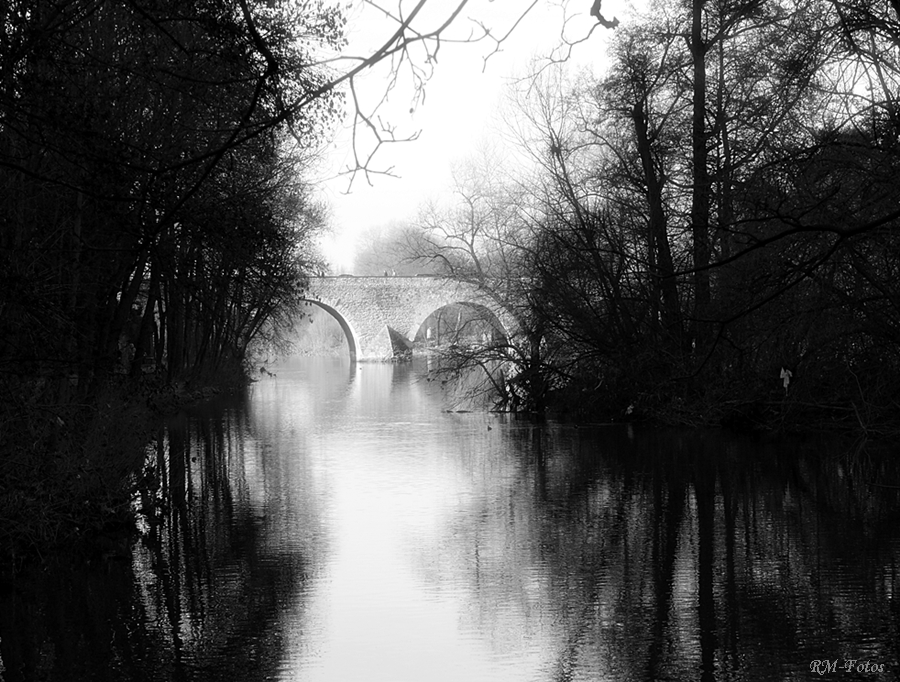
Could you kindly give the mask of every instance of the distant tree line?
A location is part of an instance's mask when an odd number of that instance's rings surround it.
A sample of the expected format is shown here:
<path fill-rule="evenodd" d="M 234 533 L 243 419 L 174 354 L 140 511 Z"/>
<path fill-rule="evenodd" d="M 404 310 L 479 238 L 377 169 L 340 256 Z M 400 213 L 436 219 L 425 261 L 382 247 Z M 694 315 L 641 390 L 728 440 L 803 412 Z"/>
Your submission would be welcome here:
<path fill-rule="evenodd" d="M 509 172 L 502 159 L 475 164 L 457 174 L 457 204 L 423 213 L 423 232 L 407 242 L 410 256 L 427 258 L 445 274 L 481 284 L 521 320 L 517 340 L 456 356 L 457 367 L 479 365 L 490 352 L 520 377 L 526 405 L 539 410 L 554 401 L 617 415 L 641 413 L 672 421 L 761 423 L 785 416 L 891 432 L 896 428 L 900 381 L 900 185 L 895 181 L 900 167 L 900 15 L 894 4 L 857 0 L 717 2 L 653 3 L 647 14 L 619 25 L 612 40 L 610 69 L 603 75 L 564 82 L 547 64 L 518 92 L 515 134 L 532 161 L 532 174 Z"/>

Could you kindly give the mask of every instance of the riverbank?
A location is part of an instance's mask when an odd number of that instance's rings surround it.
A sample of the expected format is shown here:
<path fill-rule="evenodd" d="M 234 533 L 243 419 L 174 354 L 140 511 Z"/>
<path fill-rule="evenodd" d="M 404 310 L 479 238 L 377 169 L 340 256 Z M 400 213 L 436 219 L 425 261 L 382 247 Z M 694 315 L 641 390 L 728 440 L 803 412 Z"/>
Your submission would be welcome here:
<path fill-rule="evenodd" d="M 249 381 L 244 377 L 232 377 L 194 387 L 182 381 L 171 386 L 152 376 L 135 379 L 117 376 L 107 381 L 92 400 L 51 405 L 25 400 L 4 409 L 0 434 L 0 547 L 0 574 L 14 574 L 28 564 L 47 562 L 58 552 L 74 552 L 92 560 L 124 557 L 134 530 L 133 503 L 147 449 L 162 419 L 190 405 L 200 403 L 241 388 Z"/>
<path fill-rule="evenodd" d="M 878 404 L 858 399 L 816 401 L 807 395 L 773 391 L 742 397 L 736 394 L 712 391 L 687 395 L 641 394 L 611 399 L 600 391 L 586 391 L 575 388 L 553 392 L 550 397 L 548 412 L 566 421 L 638 422 L 651 426 L 667 426 L 697 428 L 723 427 L 738 432 L 809 433 L 837 432 L 849 436 L 876 440 L 900 437 L 900 407 L 896 403 Z"/>

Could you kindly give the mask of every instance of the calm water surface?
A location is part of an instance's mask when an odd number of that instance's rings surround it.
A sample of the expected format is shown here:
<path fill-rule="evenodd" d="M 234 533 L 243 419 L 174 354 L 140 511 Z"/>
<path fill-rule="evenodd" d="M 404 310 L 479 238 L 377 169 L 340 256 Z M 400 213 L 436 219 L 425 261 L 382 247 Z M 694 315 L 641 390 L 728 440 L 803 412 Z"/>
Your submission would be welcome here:
<path fill-rule="evenodd" d="M 535 426 L 496 414 L 447 412 L 454 405 L 411 367 L 319 359 L 299 362 L 255 384 L 244 400 L 226 401 L 172 420 L 149 451 L 139 504 L 143 538 L 128 550 L 31 577 L 0 595 L 0 680 L 294 680 L 308 682 L 538 682 L 618 680 L 818 680 L 812 661 L 838 662 L 823 677 L 834 679 L 898 679 L 900 646 L 900 489 L 900 466 L 829 443 L 735 437 L 719 432 L 643 430 L 626 426 Z"/>

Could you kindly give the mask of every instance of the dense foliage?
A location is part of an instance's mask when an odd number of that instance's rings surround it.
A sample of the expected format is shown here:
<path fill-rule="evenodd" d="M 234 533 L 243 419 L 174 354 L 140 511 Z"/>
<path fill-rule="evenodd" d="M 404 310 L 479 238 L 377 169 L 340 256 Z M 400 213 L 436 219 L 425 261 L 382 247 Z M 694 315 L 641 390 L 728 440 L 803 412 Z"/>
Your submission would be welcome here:
<path fill-rule="evenodd" d="M 297 177 L 305 158 L 317 144 L 340 104 L 335 96 L 320 97 L 302 109 L 288 110 L 283 102 L 297 91 L 314 91 L 325 78 L 321 69 L 311 67 L 313 45 L 340 43 L 341 16 L 321 8 L 300 12 L 288 5 L 270 7 L 248 23 L 238 2 L 178 3 L 153 1 L 128 3 L 65 2 L 11 3 L 3 16 L 0 176 L 3 206 L 0 359 L 6 376 L 60 377 L 84 390 L 113 372 L 139 373 L 142 367 L 166 368 L 169 379 L 239 361 L 270 311 L 301 284 L 298 251 L 319 219 Z M 289 123 L 295 138 L 286 138 L 284 125 Z"/>

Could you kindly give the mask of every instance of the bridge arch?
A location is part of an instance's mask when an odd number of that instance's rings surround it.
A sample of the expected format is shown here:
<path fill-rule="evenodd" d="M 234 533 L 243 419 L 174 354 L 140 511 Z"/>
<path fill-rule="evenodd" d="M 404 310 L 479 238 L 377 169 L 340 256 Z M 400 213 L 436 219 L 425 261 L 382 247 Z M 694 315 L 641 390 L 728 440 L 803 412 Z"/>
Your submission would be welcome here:
<path fill-rule="evenodd" d="M 357 361 L 359 354 L 359 345 L 357 332 L 355 331 L 351 322 L 334 306 L 321 300 L 310 298 L 305 298 L 306 303 L 317 307 L 328 313 L 339 325 L 344 335 L 347 342 L 351 361 Z"/>
<path fill-rule="evenodd" d="M 489 325 L 493 330 L 492 339 L 498 334 L 505 339 L 509 339 L 509 332 L 503 322 L 495 311 L 485 304 L 466 300 L 453 300 L 425 313 L 419 312 L 407 336 L 411 341 L 415 341 L 421 329 L 431 317 L 441 310 L 453 306 L 461 306 L 473 311 L 478 315 L 476 319 Z"/>

